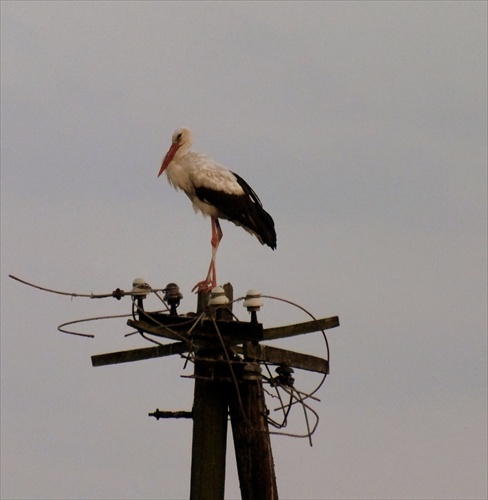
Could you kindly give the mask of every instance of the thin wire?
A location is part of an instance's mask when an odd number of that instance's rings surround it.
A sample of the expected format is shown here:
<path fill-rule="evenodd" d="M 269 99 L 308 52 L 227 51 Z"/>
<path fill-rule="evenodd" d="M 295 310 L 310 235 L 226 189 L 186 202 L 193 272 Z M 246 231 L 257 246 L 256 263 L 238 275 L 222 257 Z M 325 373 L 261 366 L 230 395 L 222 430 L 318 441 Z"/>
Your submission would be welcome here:
<path fill-rule="evenodd" d="M 322 401 L 318 398 L 314 396 L 309 394 L 302 391 L 300 391 L 293 387 L 293 389 L 297 394 L 304 395 L 304 396 L 303 400 L 308 399 L 312 399 L 315 401 L 319 402 Z M 279 407 L 275 409 L 277 411 L 283 408 L 284 407 Z M 295 404 L 299 401 L 295 401 L 295 402 L 291 404 Z M 279 383 L 280 386 L 284 384 Z"/>
<path fill-rule="evenodd" d="M 194 345 L 193 338 L 190 338 L 189 346 L 188 355 L 184 357 L 186 358 L 185 361 L 183 368 L 183 370 L 185 370 L 189 361 L 193 361 L 191 357 L 191 356 L 194 351 L 193 347 Z M 191 328 L 189 329 L 187 333 L 189 338 L 194 328 L 202 321 L 205 314 L 206 313 L 202 312 L 195 321 Z"/>
<path fill-rule="evenodd" d="M 301 310 L 310 316 L 314 321 L 318 323 L 318 321 L 316 317 L 302 306 L 293 302 L 289 300 L 274 296 L 266 295 L 262 295 L 263 298 L 267 298 L 284 302 L 294 306 Z M 320 329 L 325 342 L 326 347 L 327 361 L 330 367 L 330 351 L 327 337 L 324 329 Z M 321 381 L 317 386 L 308 396 L 309 398 L 314 394 L 321 388 L 324 383 L 328 373 L 325 373 Z"/>
<path fill-rule="evenodd" d="M 107 319 L 111 319 L 131 316 L 131 314 L 122 314 L 120 315 L 114 315 L 94 317 L 86 318 L 72 321 L 64 323 L 58 326 L 58 331 L 72 335 L 82 336 L 85 337 L 94 338 L 94 335 L 90 334 L 86 334 L 72 331 L 64 329 L 62 327 L 74 324 L 85 322 L 101 320 Z"/>
<path fill-rule="evenodd" d="M 262 295 L 263 298 L 267 298 L 284 302 L 294 306 L 298 308 L 310 316 L 314 321 L 318 323 L 318 321 L 316 317 L 306 309 L 304 307 L 289 300 L 274 296 L 264 295 Z M 327 359 L 330 363 L 330 351 L 328 342 L 326 334 L 324 329 L 320 329 L 320 330 L 322 334 L 326 345 L 327 355 Z"/>
<path fill-rule="evenodd" d="M 141 291 L 131 292 L 126 292 L 122 290 L 118 289 L 114 292 L 102 294 L 85 294 L 70 292 L 64 292 L 39 286 L 31 283 L 10 274 L 9 277 L 19 282 L 34 288 L 44 291 L 56 294 L 73 297 L 71 298 L 82 297 L 94 299 L 97 298 L 104 298 L 113 297 L 117 298 L 115 294 L 120 292 L 120 297 L 125 296 L 141 296 Z M 163 291 L 166 289 L 155 289 L 149 288 L 143 292 L 146 293 L 154 293 L 159 291 Z"/>
<path fill-rule="evenodd" d="M 307 433 L 303 435 L 279 432 L 273 432 L 271 433 L 286 435 L 299 438 L 308 437 L 310 446 L 312 446 L 312 442 L 311 437 L 318 425 L 318 414 L 303 402 L 308 396 L 304 393 L 292 387 L 286 386 L 277 381 L 274 382 L 274 387 L 277 393 L 281 403 L 280 407 L 274 409 L 274 411 L 278 411 L 283 410 L 285 417 L 282 424 L 280 424 L 268 416 L 268 422 L 273 426 L 277 428 L 284 428 L 287 424 L 287 419 L 293 405 L 297 403 L 300 403 L 304 412 L 304 416 L 307 429 Z M 313 429 L 311 431 L 307 412 L 307 408 L 316 415 L 317 421 Z M 278 388 L 281 388 L 282 390 L 290 395 L 290 400 L 288 404 L 284 405 Z M 311 396 L 313 400 L 321 401 L 317 398 Z M 268 381 L 271 386 L 271 381 L 273 378 L 272 376 Z M 271 376 L 268 366 L 266 365 L 268 372 Z M 306 397 L 304 398 L 300 397 L 303 393 Z M 265 392 L 269 394 L 269 390 Z"/>
<path fill-rule="evenodd" d="M 140 333 L 141 337 L 142 337 L 146 340 L 153 343 L 158 345 L 160 346 L 164 346 L 165 344 L 159 342 L 154 339 L 147 337 L 143 331 L 138 332 Z"/>
<path fill-rule="evenodd" d="M 149 317 L 158 325 L 168 330 L 183 341 L 188 343 L 188 354 L 184 356 L 185 360 L 183 370 L 185 370 L 188 362 L 192 361 L 191 356 L 193 349 L 193 338 L 188 342 L 188 338 L 193 330 L 205 315 L 202 313 L 196 318 L 191 318 L 186 322 L 174 323 L 174 326 L 180 326 L 186 323 L 193 323 L 192 325 L 186 333 L 186 337 L 170 327 L 173 325 L 166 325 L 157 320 L 154 316 L 154 312 L 150 313 L 145 311 L 137 305 L 135 300 L 133 300 L 133 316 L 135 319 L 134 307 L 140 315 L 141 310 L 145 315 Z M 139 330 L 140 335 L 145 339 L 159 345 L 165 345 L 147 336 L 150 335 L 157 335 L 150 332 L 145 332 L 145 335 L 142 330 Z M 165 304 L 168 311 L 169 309 L 165 301 L 156 293 L 155 295 Z"/>
<path fill-rule="evenodd" d="M 281 428 L 286 427 L 288 415 L 291 408 L 290 404 L 287 405 L 288 409 L 285 413 L 285 405 L 282 399 L 277 385 L 271 384 L 270 382 L 273 378 L 271 372 L 267 363 L 264 363 L 269 375 L 268 381 L 274 389 L 277 395 L 278 396 L 272 396 L 278 398 L 281 405 L 279 409 L 283 409 L 283 423 L 279 424 L 269 417 L 268 418 L 269 422 L 276 427 Z M 265 391 L 270 395 L 269 391 Z M 265 390 L 263 386 L 264 391 Z M 291 397 L 290 400 L 291 403 Z"/>
<path fill-rule="evenodd" d="M 96 337 L 92 334 L 87 334 L 64 329 L 63 327 L 74 324 L 109 319 L 113 319 L 133 316 L 133 312 L 131 313 L 122 314 L 116 315 L 110 315 L 86 318 L 70 321 L 62 324 L 57 327 L 58 331 L 68 334 L 72 335 L 85 337 L 90 338 Z M 131 335 L 136 332 L 131 333 L 124 335 L 126 336 Z M 180 335 L 176 332 L 173 332 L 177 335 Z M 185 340 L 182 336 L 181 339 Z"/>
<path fill-rule="evenodd" d="M 304 416 L 308 433 L 309 443 L 311 447 L 312 445 L 312 440 L 311 438 L 312 434 L 310 430 L 310 426 L 307 411 L 307 406 L 304 404 L 302 399 L 300 397 L 300 401 L 302 405 L 302 408 L 304 412 Z"/>
<path fill-rule="evenodd" d="M 282 435 L 291 437 L 302 438 L 308 437 L 310 439 L 316 430 L 318 426 L 319 420 L 319 416 L 317 412 L 303 401 L 306 398 L 301 398 L 296 396 L 292 396 L 299 400 L 300 404 L 302 404 L 303 408 L 308 410 L 315 415 L 316 420 L 315 424 L 311 430 L 308 423 L 308 418 L 306 418 L 308 432 L 305 435 L 301 434 L 297 434 L 284 432 L 280 432 L 270 431 L 270 434 Z M 280 386 L 283 390 L 291 395 L 295 392 L 298 392 L 293 388 L 289 388 L 280 384 Z"/>
<path fill-rule="evenodd" d="M 176 336 L 180 339 L 184 341 L 188 342 L 188 339 L 183 335 L 175 330 L 172 329 L 171 326 L 180 326 L 186 323 L 190 324 L 196 320 L 194 318 L 190 318 L 187 322 L 177 323 L 172 324 L 174 325 L 166 325 L 157 320 L 158 319 L 152 315 L 162 312 L 160 311 L 150 313 L 145 311 L 137 305 L 135 305 L 138 312 L 142 311 L 145 315 L 151 318 L 157 325 L 169 330 L 172 334 Z M 149 332 L 145 333 L 152 335 L 156 335 L 156 334 Z M 192 326 L 191 330 L 195 326 Z"/>
<path fill-rule="evenodd" d="M 159 300 L 165 305 L 167 311 L 170 311 L 170 308 L 166 301 L 159 295 L 158 291 L 154 291 L 154 293 Z"/>

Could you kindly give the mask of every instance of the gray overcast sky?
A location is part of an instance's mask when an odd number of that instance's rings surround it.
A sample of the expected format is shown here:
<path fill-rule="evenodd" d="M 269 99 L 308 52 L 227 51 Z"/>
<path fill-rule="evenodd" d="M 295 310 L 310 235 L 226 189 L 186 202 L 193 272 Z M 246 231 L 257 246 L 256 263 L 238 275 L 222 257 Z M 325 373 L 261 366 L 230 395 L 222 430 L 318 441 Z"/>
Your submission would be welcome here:
<path fill-rule="evenodd" d="M 129 287 L 138 275 L 157 288 L 176 280 L 184 293 L 181 312 L 195 309 L 191 288 L 205 274 L 210 254 L 210 223 L 192 211 L 189 201 L 156 175 L 175 128 L 183 124 L 194 130 L 194 147 L 239 173 L 253 186 L 276 222 L 279 248 L 273 253 L 240 229 L 226 222 L 218 259 L 219 281 L 233 283 L 237 297 L 252 288 L 297 302 L 319 317 L 340 315 L 341 327 L 330 331 L 331 373 L 313 405 L 321 419 L 310 449 L 307 441 L 275 435 L 272 440 L 280 499 L 402 499 L 487 498 L 487 353 L 486 320 L 487 2 L 56 2 L 2 1 L 1 6 L 1 103 L 2 303 L 1 362 L 2 499 L 179 499 L 188 497 L 191 444 L 191 421 L 155 421 L 146 415 L 155 409 L 190 409 L 193 385 L 179 357 L 92 369 L 90 355 L 148 345 L 143 339 L 128 336 L 124 319 L 79 325 L 79 330 L 97 335 L 94 340 L 64 335 L 55 330 L 58 324 L 80 318 L 130 312 L 130 301 L 94 301 L 57 296 L 30 289 L 7 278 L 10 273 L 46 287 L 75 292 L 103 292 Z M 299 310 L 268 300 L 259 317 L 267 327 L 309 319 Z M 283 345 L 303 352 L 324 353 L 319 336 L 309 335 Z M 231 446 L 228 455 L 226 498 L 240 497 Z M 311 374 L 296 372 L 296 387 L 309 391 L 319 380 Z M 304 430 L 300 410 L 295 410 L 291 429 Z M 246 320 L 247 314 L 238 304 L 237 315 Z M 148 308 L 160 305 L 148 298 Z"/>

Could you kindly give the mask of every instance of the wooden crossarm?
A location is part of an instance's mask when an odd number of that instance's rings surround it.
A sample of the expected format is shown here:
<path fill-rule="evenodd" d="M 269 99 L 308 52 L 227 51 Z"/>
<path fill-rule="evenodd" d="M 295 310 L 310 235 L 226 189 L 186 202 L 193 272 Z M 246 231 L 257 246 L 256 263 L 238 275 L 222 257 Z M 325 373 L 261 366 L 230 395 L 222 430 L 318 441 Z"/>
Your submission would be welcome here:
<path fill-rule="evenodd" d="M 327 360 L 314 356 L 291 351 L 260 344 L 253 345 L 249 342 L 246 346 L 234 346 L 233 350 L 250 358 L 257 360 L 279 365 L 283 364 L 289 366 L 296 368 L 325 374 L 329 373 L 329 365 Z"/>
<path fill-rule="evenodd" d="M 302 323 L 271 328 L 264 329 L 263 334 L 263 340 L 271 340 L 290 337 L 319 331 L 332 328 L 339 326 L 339 317 L 337 316 L 328 318 L 320 319 Z"/>
<path fill-rule="evenodd" d="M 189 347 L 188 342 L 177 342 L 175 343 L 158 346 L 121 351 L 91 356 L 93 367 L 115 364 L 123 363 L 155 358 L 168 356 L 176 354 L 181 354 L 188 351 Z"/>

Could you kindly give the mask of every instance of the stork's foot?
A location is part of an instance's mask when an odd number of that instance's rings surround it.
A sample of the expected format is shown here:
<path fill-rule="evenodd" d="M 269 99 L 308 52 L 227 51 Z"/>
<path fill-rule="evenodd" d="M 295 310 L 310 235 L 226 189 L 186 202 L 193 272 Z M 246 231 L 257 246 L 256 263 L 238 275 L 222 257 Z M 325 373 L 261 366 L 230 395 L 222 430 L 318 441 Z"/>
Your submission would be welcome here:
<path fill-rule="evenodd" d="M 199 282 L 192 288 L 192 292 L 198 293 L 202 292 L 206 293 L 210 293 L 212 289 L 216 287 L 216 283 L 214 281 L 207 279 L 206 279 Z"/>
<path fill-rule="evenodd" d="M 213 254 L 212 259 L 209 266 L 207 277 L 203 280 L 199 282 L 192 288 L 192 292 L 198 293 L 201 292 L 210 293 L 212 289 L 217 286 L 217 282 L 215 262 L 215 254 Z"/>

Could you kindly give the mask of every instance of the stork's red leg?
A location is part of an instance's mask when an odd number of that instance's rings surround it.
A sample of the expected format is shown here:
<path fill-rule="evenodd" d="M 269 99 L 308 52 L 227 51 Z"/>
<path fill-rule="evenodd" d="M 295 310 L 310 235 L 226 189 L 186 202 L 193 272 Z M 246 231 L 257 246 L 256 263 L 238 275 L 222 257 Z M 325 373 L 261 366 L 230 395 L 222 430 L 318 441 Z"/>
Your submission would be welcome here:
<path fill-rule="evenodd" d="M 211 217 L 212 236 L 211 243 L 213 249 L 212 258 L 214 258 L 218 247 L 223 235 L 218 218 Z"/>
<path fill-rule="evenodd" d="M 193 288 L 192 291 L 198 292 L 202 291 L 209 292 L 215 287 L 217 286 L 216 267 L 215 263 L 217 250 L 223 235 L 219 222 L 217 218 L 212 217 L 211 220 L 212 236 L 211 240 L 212 252 L 212 257 L 210 263 L 209 268 L 206 279 L 197 283 Z"/>

